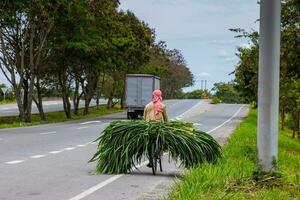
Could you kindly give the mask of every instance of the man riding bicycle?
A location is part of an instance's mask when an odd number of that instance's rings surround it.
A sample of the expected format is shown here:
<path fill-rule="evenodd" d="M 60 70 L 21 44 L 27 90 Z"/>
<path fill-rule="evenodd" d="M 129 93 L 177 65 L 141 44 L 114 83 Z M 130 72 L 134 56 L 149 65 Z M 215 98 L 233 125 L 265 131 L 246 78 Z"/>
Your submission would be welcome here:
<path fill-rule="evenodd" d="M 146 121 L 163 122 L 168 121 L 168 119 L 166 111 L 166 107 L 162 102 L 162 92 L 159 90 L 154 90 L 152 96 L 152 101 L 145 106 L 144 113 L 144 118 Z M 151 150 L 149 146 L 148 150 L 149 160 L 152 160 L 151 155 Z M 148 167 L 152 167 L 152 163 L 150 161 L 148 165 Z"/>

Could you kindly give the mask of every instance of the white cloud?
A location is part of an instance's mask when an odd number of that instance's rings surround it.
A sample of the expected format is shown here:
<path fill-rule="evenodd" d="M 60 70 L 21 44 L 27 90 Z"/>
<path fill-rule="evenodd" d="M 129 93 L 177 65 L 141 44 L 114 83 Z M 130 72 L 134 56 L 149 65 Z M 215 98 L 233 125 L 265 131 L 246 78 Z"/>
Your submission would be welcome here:
<path fill-rule="evenodd" d="M 224 50 L 220 50 L 217 54 L 218 57 L 228 57 L 229 56 L 228 52 Z"/>
<path fill-rule="evenodd" d="M 227 29 L 239 27 L 247 30 L 258 29 L 258 23 L 254 23 L 259 16 L 259 7 L 256 0 L 177 0 L 148 0 L 144 1 L 138 0 L 120 0 L 122 10 L 130 9 L 142 20 L 146 21 L 151 28 L 155 28 L 157 36 L 156 40 L 163 40 L 167 42 L 169 48 L 177 48 L 181 50 L 188 63 L 188 66 L 196 78 L 200 79 L 199 75 L 203 75 L 203 79 L 215 79 L 207 84 L 209 88 L 213 86 L 213 82 L 228 81 L 232 78 L 227 72 L 235 69 L 234 53 L 238 45 L 248 42 L 245 38 L 234 39 L 235 34 Z M 199 87 L 196 82 L 194 87 Z M 212 77 L 209 78 L 208 74 Z"/>
<path fill-rule="evenodd" d="M 220 45 L 221 46 L 226 45 L 224 46 L 229 45 L 233 45 L 235 42 L 235 40 L 213 40 L 209 43 L 216 45 Z"/>
<path fill-rule="evenodd" d="M 204 72 L 202 72 L 197 75 L 200 77 L 211 77 L 212 75 L 210 73 Z"/>

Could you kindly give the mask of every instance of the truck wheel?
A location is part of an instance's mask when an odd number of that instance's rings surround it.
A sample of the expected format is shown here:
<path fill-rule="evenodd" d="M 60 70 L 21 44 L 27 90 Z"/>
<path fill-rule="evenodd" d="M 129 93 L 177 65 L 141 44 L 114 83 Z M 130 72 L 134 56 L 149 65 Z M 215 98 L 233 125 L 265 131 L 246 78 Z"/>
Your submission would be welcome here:
<path fill-rule="evenodd" d="M 132 112 L 127 112 L 127 119 L 132 119 Z"/>
<path fill-rule="evenodd" d="M 127 118 L 133 120 L 133 119 L 137 119 L 138 118 L 138 114 L 135 112 L 127 112 Z"/>
<path fill-rule="evenodd" d="M 137 118 L 143 118 L 144 111 L 142 110 L 138 110 L 140 111 L 136 111 Z"/>

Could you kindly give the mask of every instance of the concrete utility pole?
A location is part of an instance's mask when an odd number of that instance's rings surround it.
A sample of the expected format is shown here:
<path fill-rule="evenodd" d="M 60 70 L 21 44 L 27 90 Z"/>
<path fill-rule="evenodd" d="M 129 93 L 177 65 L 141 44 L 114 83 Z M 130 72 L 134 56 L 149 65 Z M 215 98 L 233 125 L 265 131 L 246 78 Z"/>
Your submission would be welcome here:
<path fill-rule="evenodd" d="M 258 135 L 257 139 L 258 155 L 258 168 L 264 172 L 270 172 L 274 170 L 272 162 L 277 161 L 278 149 L 278 123 L 279 101 L 279 88 L 280 42 L 280 32 L 281 10 L 281 0 L 260 0 L 260 24 L 259 47 L 259 74 L 258 97 Z"/>
<path fill-rule="evenodd" d="M 203 80 L 201 80 L 201 90 L 203 90 Z"/>

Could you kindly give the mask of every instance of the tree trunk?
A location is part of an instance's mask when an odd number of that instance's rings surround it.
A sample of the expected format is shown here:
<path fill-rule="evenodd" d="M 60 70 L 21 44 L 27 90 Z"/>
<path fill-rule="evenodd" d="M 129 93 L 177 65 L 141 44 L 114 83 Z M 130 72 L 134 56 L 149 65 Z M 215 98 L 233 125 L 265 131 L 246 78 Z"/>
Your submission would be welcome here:
<path fill-rule="evenodd" d="M 89 112 L 89 106 L 92 98 L 89 97 L 85 99 L 85 106 L 84 111 L 84 115 L 87 115 Z"/>
<path fill-rule="evenodd" d="M 97 85 L 98 79 L 98 74 L 92 67 L 90 71 L 88 71 L 87 78 L 87 84 L 84 91 L 85 102 L 84 115 L 88 114 L 89 112 L 89 106 L 95 90 Z"/>
<path fill-rule="evenodd" d="M 42 121 L 46 121 L 46 117 L 44 112 L 43 109 L 41 99 L 40 101 L 39 96 L 37 100 L 34 96 L 33 99 L 33 100 L 37 107 L 39 112 L 40 120 Z"/>
<path fill-rule="evenodd" d="M 113 108 L 113 98 L 115 94 L 116 86 L 116 82 L 114 79 L 113 84 L 113 88 L 109 96 L 108 102 L 107 105 L 108 110 L 109 109 Z"/>
<path fill-rule="evenodd" d="M 23 105 L 22 101 L 22 97 L 20 87 L 19 87 L 15 85 L 13 86 L 14 90 L 14 94 L 17 104 L 19 112 L 19 115 L 20 121 L 24 122 L 25 120 L 25 114 Z"/>
<path fill-rule="evenodd" d="M 101 92 L 97 91 L 96 102 L 96 108 L 98 111 L 100 107 L 99 106 L 100 93 Z"/>
<path fill-rule="evenodd" d="M 31 80 L 30 81 L 28 93 L 27 100 L 27 107 L 26 118 L 26 122 L 31 123 L 31 117 L 33 116 L 31 116 L 33 96 L 34 85 L 35 75 L 32 74 L 31 76 Z"/>
<path fill-rule="evenodd" d="M 62 100 L 63 98 L 63 105 L 66 116 L 68 119 L 71 119 L 72 115 L 71 114 L 71 106 L 68 95 L 64 94 L 63 95 Z"/>
<path fill-rule="evenodd" d="M 43 103 L 41 91 L 40 85 L 40 81 L 39 77 L 37 77 L 37 81 L 35 87 L 36 85 L 37 95 L 37 99 L 33 98 L 33 100 L 35 103 L 38 109 L 39 113 L 39 114 L 41 121 L 46 121 L 46 117 L 43 109 Z"/>
<path fill-rule="evenodd" d="M 60 86 L 61 86 L 61 90 L 63 103 L 64 112 L 65 112 L 67 118 L 70 119 L 71 119 L 71 105 L 69 99 L 69 92 L 66 79 L 66 71 L 64 70 L 62 70 L 62 72 L 58 74 Z"/>
<path fill-rule="evenodd" d="M 76 80 L 75 83 L 75 89 L 73 98 L 73 102 L 74 114 L 76 115 L 80 114 L 78 113 L 79 109 L 79 106 L 80 100 L 83 94 L 84 93 L 79 94 L 79 87 L 80 85 L 78 80 Z"/>

